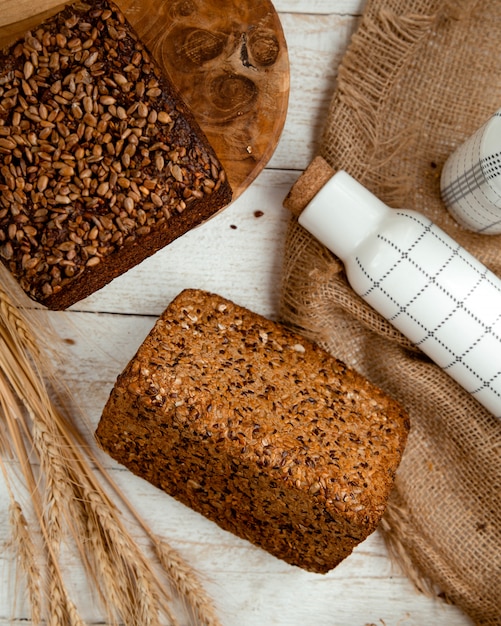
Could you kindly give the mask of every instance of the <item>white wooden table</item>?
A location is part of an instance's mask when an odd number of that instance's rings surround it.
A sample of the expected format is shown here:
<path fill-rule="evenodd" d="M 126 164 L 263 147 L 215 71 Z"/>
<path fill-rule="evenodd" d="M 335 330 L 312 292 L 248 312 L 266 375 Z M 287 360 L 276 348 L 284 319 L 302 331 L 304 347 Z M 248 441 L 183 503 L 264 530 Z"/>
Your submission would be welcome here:
<path fill-rule="evenodd" d="M 291 72 L 291 90 L 288 116 L 280 143 L 266 169 L 236 202 L 208 223 L 180 239 L 68 312 L 50 314 L 60 335 L 69 340 L 60 370 L 94 427 L 115 380 L 170 300 L 185 287 L 210 289 L 271 318 L 276 318 L 285 230 L 289 216 L 281 203 L 289 188 L 312 158 L 335 81 L 336 69 L 363 8 L 364 0 L 276 0 L 288 44 Z M 106 458 L 106 464 L 136 507 L 141 511 L 156 532 L 171 542 L 200 573 L 209 593 L 215 600 L 224 626 L 407 626 L 415 625 L 460 626 L 472 623 L 458 609 L 417 593 L 409 582 L 389 560 L 382 538 L 377 532 L 359 546 L 351 556 L 328 575 L 316 575 L 288 565 L 228 533 Z M 67 565 L 69 584 L 88 624 L 103 622 L 91 598 L 78 565 L 70 561 Z M 4 548 L 0 552 L 0 626 L 9 625 L 15 587 L 13 567 Z M 0 478 L 0 546 L 8 539 L 7 496 Z M 29 613 L 20 590 L 13 617 L 24 622 Z"/>

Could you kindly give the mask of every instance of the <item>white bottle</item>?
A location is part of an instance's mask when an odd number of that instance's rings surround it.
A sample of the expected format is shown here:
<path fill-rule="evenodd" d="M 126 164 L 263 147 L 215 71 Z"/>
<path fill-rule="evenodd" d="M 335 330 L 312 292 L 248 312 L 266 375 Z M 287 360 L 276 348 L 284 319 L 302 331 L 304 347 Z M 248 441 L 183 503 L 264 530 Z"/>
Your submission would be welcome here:
<path fill-rule="evenodd" d="M 308 205 L 299 217 L 299 223 L 309 231 L 344 262 L 348 279 L 355 291 L 497 417 L 501 417 L 501 280 L 426 217 L 415 211 L 391 209 L 343 170 L 333 176 Z"/>

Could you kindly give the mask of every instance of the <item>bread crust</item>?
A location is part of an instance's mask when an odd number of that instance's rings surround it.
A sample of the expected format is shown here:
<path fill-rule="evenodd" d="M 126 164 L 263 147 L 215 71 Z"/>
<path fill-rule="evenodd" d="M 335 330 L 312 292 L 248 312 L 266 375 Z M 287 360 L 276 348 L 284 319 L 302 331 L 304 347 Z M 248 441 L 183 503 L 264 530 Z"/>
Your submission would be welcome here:
<path fill-rule="evenodd" d="M 92 293 L 216 213 L 231 201 L 231 191 L 224 169 L 188 107 L 117 7 L 106 0 L 94 0 L 90 6 L 80 2 L 67 7 L 0 53 L 0 257 L 30 297 L 52 309 L 64 309 Z"/>
<path fill-rule="evenodd" d="M 96 432 L 97 442 L 107 453 L 134 472 L 233 533 L 248 540 L 289 563 L 314 572 L 326 573 L 351 553 L 354 547 L 375 530 L 382 516 L 406 442 L 410 422 L 402 407 L 355 371 L 299 335 L 220 296 L 197 290 L 185 290 L 171 303 L 113 387 Z"/>

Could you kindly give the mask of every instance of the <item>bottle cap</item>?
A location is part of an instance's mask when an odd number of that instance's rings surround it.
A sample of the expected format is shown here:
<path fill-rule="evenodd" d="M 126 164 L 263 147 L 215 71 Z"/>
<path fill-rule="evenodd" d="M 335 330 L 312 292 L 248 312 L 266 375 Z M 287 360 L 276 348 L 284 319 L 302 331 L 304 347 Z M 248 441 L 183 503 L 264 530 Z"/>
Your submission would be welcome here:
<path fill-rule="evenodd" d="M 346 259 L 370 233 L 374 231 L 381 220 L 387 213 L 389 208 L 368 190 L 346 172 L 341 170 L 336 173 L 320 190 L 303 211 L 298 219 L 299 223 L 342 260 Z"/>

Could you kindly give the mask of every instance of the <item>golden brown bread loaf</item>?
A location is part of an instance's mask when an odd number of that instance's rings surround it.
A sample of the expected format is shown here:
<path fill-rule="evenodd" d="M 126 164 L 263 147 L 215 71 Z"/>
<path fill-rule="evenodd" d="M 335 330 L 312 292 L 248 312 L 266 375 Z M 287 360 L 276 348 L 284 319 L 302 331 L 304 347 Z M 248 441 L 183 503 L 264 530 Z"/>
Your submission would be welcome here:
<path fill-rule="evenodd" d="M 59 12 L 0 54 L 0 258 L 31 297 L 53 309 L 63 309 L 90 294 L 209 217 L 230 202 L 231 192 L 222 166 L 191 113 L 116 6 L 104 0 L 94 0 L 91 4 L 77 3 Z"/>
<path fill-rule="evenodd" d="M 223 527 L 290 563 L 315 572 L 327 572 L 349 554 L 356 545 L 374 531 L 382 515 L 406 441 L 409 425 L 405 410 L 371 383 L 317 346 L 279 324 L 266 319 L 219 296 L 198 290 L 186 290 L 173 300 L 115 384 L 95 434 L 101 447 L 123 465 Z"/>

